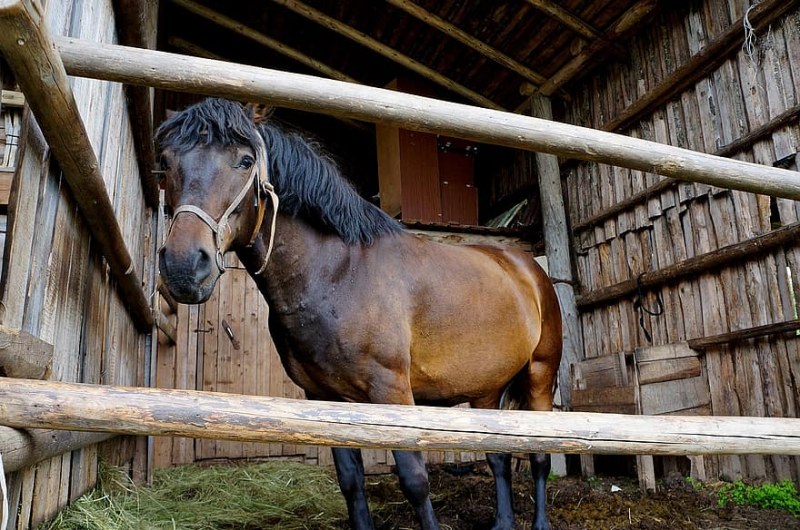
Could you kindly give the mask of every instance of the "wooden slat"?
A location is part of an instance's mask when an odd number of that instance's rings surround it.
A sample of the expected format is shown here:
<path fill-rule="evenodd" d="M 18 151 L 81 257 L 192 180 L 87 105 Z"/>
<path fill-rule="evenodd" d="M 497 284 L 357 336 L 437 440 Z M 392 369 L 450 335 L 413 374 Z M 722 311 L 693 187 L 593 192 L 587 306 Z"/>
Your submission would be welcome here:
<path fill-rule="evenodd" d="M 135 322 L 140 329 L 149 331 L 153 323 L 153 318 L 132 259 L 123 238 L 98 167 L 98 162 L 88 138 L 80 115 L 76 107 L 65 71 L 42 20 L 42 15 L 31 2 L 7 2 L 0 10 L 0 17 L 4 22 L 5 31 L 0 32 L 0 47 L 23 89 L 54 154 L 59 161 L 75 198 L 100 250 L 106 258 L 127 303 Z M 41 78 L 52 78 L 52 83 L 39 83 Z"/>
<path fill-rule="evenodd" d="M 656 108 L 707 75 L 718 67 L 721 61 L 728 57 L 731 53 L 741 48 L 743 20 L 741 19 L 730 25 L 729 29 L 705 47 L 658 85 L 649 89 L 647 94 L 602 126 L 604 131 L 616 131 L 625 129 L 649 114 Z M 757 32 L 797 6 L 797 0 L 766 0 L 757 4 L 748 13 L 748 19 Z M 716 21 L 713 17 L 709 21 Z"/>
<path fill-rule="evenodd" d="M 579 308 L 584 309 L 599 304 L 608 302 L 635 293 L 639 287 L 645 289 L 729 265 L 770 251 L 781 246 L 793 243 L 800 231 L 800 223 L 796 223 L 745 241 L 729 245 L 652 272 L 643 273 L 638 279 L 627 280 L 577 297 L 577 304 Z"/>

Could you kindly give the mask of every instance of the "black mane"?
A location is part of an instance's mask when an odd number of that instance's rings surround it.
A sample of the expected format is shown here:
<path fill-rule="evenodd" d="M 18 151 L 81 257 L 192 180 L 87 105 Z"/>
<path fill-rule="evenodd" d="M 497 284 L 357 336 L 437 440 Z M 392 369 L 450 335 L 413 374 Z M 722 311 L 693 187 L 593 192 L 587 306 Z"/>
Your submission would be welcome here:
<path fill-rule="evenodd" d="M 255 150 L 256 134 L 260 133 L 266 145 L 269 158 L 270 178 L 280 199 L 280 211 L 292 216 L 301 216 L 322 230 L 336 233 L 348 244 L 363 243 L 368 245 L 381 236 L 400 232 L 400 225 L 384 212 L 361 197 L 347 180 L 343 178 L 334 162 L 319 152 L 317 146 L 296 133 L 289 133 L 272 123 L 256 125 L 244 106 L 236 102 L 213 98 L 209 98 L 172 116 L 159 127 L 156 136 L 161 149 L 189 150 L 201 144 L 248 145 Z"/>

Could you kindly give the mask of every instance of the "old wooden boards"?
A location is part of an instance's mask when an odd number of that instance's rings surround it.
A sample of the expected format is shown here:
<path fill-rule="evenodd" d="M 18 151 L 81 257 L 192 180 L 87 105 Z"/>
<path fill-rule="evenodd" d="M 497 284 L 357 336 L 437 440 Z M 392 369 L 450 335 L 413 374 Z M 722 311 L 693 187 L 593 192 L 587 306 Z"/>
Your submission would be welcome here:
<path fill-rule="evenodd" d="M 0 419 L 10 426 L 225 439 L 243 441 L 271 441 L 342 446 L 357 446 L 408 449 L 458 449 L 471 451 L 672 454 L 800 454 L 800 418 L 636 416 L 610 414 L 501 411 L 319 402 L 193 391 L 119 387 L 0 378 Z"/>

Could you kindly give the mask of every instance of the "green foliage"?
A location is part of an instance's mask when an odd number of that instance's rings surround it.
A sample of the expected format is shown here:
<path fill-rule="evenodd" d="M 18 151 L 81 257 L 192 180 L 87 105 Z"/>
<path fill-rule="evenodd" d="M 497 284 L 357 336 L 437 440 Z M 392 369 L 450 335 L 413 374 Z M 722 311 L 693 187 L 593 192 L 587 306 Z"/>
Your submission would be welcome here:
<path fill-rule="evenodd" d="M 718 496 L 718 504 L 723 507 L 730 503 L 738 505 L 750 505 L 766 509 L 778 509 L 787 511 L 800 518 L 800 497 L 793 482 L 787 480 L 773 484 L 768 483 L 758 486 L 752 486 L 740 481 L 733 483 L 727 484 L 720 489 Z"/>
<path fill-rule="evenodd" d="M 240 466 L 218 466 L 210 467 L 188 466 L 157 471 L 152 487 L 135 487 L 124 474 L 117 472 L 103 472 L 101 487 L 79 499 L 49 524 L 42 526 L 39 530 L 191 530 L 279 528 L 283 530 L 324 529 L 339 529 L 347 518 L 344 502 L 332 474 L 318 467 L 286 462 Z"/>
<path fill-rule="evenodd" d="M 685 479 L 688 484 L 692 486 L 694 490 L 699 491 L 703 489 L 704 488 L 703 483 L 697 480 L 692 477 L 686 477 Z"/>

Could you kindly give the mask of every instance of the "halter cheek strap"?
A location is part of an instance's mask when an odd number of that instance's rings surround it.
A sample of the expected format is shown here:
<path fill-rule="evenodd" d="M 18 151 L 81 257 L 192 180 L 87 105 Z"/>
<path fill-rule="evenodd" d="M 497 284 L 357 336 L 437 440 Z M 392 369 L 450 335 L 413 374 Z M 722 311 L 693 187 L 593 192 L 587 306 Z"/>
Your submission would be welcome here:
<path fill-rule="evenodd" d="M 209 226 L 215 236 L 216 256 L 216 263 L 221 273 L 225 272 L 224 259 L 222 249 L 225 233 L 232 231 L 227 219 L 238 207 L 250 190 L 251 185 L 255 185 L 255 195 L 258 203 L 257 219 L 249 241 L 248 246 L 252 246 L 257 238 L 261 228 L 266 208 L 266 197 L 270 198 L 273 208 L 272 220 L 266 256 L 262 265 L 255 274 L 260 275 L 265 269 L 273 248 L 279 200 L 273 186 L 269 181 L 266 147 L 260 134 L 256 134 L 256 153 L 257 163 L 253 166 L 249 176 L 243 187 L 222 215 L 219 220 L 216 220 L 199 207 L 192 205 L 183 205 L 176 208 L 173 214 L 173 222 L 180 213 L 192 213 Z"/>

